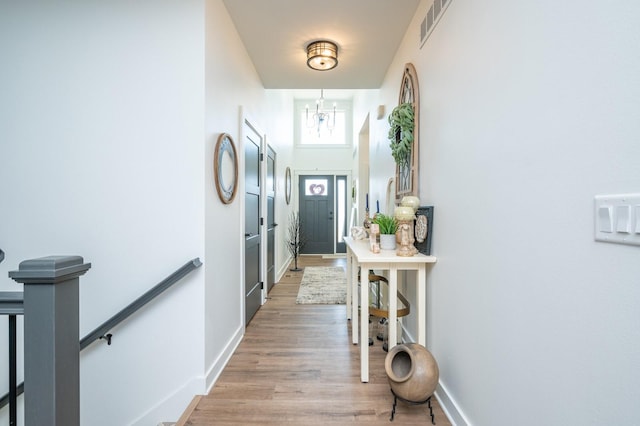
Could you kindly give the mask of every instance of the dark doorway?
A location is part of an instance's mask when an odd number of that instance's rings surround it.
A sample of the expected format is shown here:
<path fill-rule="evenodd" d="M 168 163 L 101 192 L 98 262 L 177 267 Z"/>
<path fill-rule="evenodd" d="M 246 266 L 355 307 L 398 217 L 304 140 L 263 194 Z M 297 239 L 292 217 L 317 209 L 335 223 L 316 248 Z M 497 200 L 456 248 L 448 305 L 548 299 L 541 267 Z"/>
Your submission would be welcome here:
<path fill-rule="evenodd" d="M 260 221 L 260 149 L 262 137 L 249 123 L 245 123 L 246 135 L 244 142 L 245 158 L 245 279 L 244 287 L 245 299 L 245 324 L 248 324 L 251 319 L 260 307 L 262 302 L 262 287 L 260 277 L 260 260 L 261 244 Z"/>
<path fill-rule="evenodd" d="M 276 153 L 268 144 L 267 149 L 267 170 L 266 187 L 267 209 L 267 292 L 269 292 L 275 283 L 275 228 L 277 225 L 275 222 L 275 171 Z"/>
<path fill-rule="evenodd" d="M 301 250 L 301 254 L 334 254 L 334 175 L 301 175 L 299 179 L 299 211 L 301 223 L 301 230 L 305 243 Z"/>

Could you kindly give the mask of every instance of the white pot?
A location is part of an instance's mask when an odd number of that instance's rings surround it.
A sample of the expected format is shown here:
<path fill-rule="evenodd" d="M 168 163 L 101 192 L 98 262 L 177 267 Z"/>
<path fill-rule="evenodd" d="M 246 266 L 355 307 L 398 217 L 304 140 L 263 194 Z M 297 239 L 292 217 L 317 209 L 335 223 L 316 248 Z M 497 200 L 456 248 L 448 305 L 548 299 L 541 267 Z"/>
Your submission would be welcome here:
<path fill-rule="evenodd" d="M 380 248 L 383 250 L 395 250 L 396 248 L 396 235 L 394 234 L 381 234 L 380 237 Z"/>

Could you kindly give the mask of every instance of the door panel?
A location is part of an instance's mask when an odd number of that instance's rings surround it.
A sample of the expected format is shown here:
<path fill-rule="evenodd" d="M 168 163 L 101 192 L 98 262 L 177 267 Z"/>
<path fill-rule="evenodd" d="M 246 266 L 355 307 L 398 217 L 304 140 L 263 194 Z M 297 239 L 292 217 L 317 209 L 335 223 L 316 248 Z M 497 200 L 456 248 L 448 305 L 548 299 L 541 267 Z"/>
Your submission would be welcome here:
<path fill-rule="evenodd" d="M 326 176 L 312 175 L 301 175 L 299 181 L 299 210 L 301 222 L 301 233 L 305 243 L 301 250 L 302 254 L 334 254 L 334 216 L 333 212 L 334 200 L 334 178 L 331 174 Z"/>
<path fill-rule="evenodd" d="M 260 268 L 250 267 L 245 269 L 245 323 L 248 324 L 261 305 L 261 287 L 259 269 Z M 245 248 L 245 258 L 247 265 L 260 265 L 260 244 L 251 244 Z"/>
<path fill-rule="evenodd" d="M 267 268 L 267 292 L 270 291 L 275 283 L 275 228 L 277 225 L 275 221 L 275 170 L 276 152 L 269 146 L 267 146 L 267 183 L 266 187 L 267 209 Z"/>
<path fill-rule="evenodd" d="M 261 305 L 262 299 L 262 287 L 260 277 L 260 257 L 261 245 L 260 222 L 260 156 L 261 136 L 245 121 L 245 139 L 244 143 L 245 157 L 245 281 L 244 289 L 245 297 L 245 324 L 248 324 Z"/>

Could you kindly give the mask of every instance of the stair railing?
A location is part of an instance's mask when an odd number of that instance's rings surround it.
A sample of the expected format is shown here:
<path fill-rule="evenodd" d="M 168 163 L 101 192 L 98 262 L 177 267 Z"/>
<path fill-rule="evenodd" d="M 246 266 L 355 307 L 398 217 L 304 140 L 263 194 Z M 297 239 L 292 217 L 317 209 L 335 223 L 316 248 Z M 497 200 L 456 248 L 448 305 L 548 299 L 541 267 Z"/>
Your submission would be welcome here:
<path fill-rule="evenodd" d="M 9 391 L 8 395 L 9 413 L 9 426 L 17 426 L 17 397 L 18 393 L 17 380 L 17 316 L 24 314 L 23 301 L 23 296 L 22 292 L 0 292 L 0 315 L 8 315 L 9 322 L 8 323 L 9 330 L 8 337 L 9 361 Z"/>
<path fill-rule="evenodd" d="M 159 283 L 130 304 L 84 337 L 80 341 L 80 350 L 84 349 L 94 341 L 102 339 L 106 340 L 108 345 L 111 345 L 112 334 L 107 332 L 114 328 L 119 324 L 165 291 L 191 272 L 202 265 L 202 263 L 199 258 L 194 258 Z"/>
<path fill-rule="evenodd" d="M 24 382 L 16 386 L 16 315 L 24 315 L 25 355 L 24 368 L 27 391 L 25 402 L 25 425 L 79 426 L 79 352 L 96 340 L 105 339 L 110 346 L 112 335 L 108 332 L 183 278 L 202 264 L 198 257 L 191 260 L 83 338 L 78 341 L 79 327 L 79 276 L 85 273 L 92 265 L 84 263 L 80 256 L 51 256 L 22 262 L 19 270 L 9 272 L 9 276 L 18 282 L 24 284 L 24 292 L 0 292 L 0 315 L 9 315 L 9 393 L 0 398 L 0 409 L 9 404 L 10 416 L 10 426 L 16 426 L 17 396 L 24 392 Z M 65 327 L 56 327 L 55 320 L 62 320 Z M 0 262 L 5 257 L 0 249 Z"/>

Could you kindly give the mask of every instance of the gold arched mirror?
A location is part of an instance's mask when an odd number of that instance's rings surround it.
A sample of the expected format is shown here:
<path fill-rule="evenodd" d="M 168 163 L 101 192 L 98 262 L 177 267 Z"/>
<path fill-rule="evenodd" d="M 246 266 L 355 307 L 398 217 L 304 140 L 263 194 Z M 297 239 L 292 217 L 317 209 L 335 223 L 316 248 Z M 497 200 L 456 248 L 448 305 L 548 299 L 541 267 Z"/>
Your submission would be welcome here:
<path fill-rule="evenodd" d="M 219 137 L 217 141 L 214 153 L 214 173 L 216 189 L 219 197 L 223 203 L 228 204 L 232 202 L 237 192 L 238 178 L 238 162 L 236 149 L 233 141 L 230 135 L 226 133 L 222 133 Z"/>
<path fill-rule="evenodd" d="M 406 63 L 404 70 L 400 90 L 398 104 L 400 105 L 408 103 L 413 106 L 414 119 L 413 140 L 410 153 L 407 157 L 406 161 L 396 165 L 395 188 L 396 186 L 396 202 L 399 202 L 404 196 L 413 195 L 418 196 L 418 176 L 419 154 L 419 91 L 417 74 L 415 68 L 411 63 Z"/>

